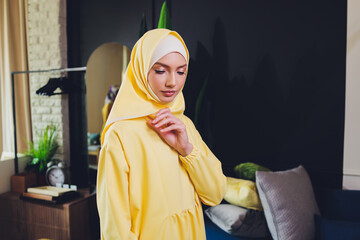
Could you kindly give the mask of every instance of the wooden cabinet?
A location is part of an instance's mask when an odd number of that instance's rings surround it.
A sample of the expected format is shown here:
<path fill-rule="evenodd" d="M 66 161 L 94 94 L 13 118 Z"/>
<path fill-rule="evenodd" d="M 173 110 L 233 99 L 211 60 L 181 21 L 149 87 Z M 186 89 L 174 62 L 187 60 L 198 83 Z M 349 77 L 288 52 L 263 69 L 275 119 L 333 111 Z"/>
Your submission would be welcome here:
<path fill-rule="evenodd" d="M 5 240 L 34 240 L 44 238 L 59 240 L 79 240 L 83 239 L 86 240 L 99 239 L 99 223 L 96 205 L 96 195 L 87 193 L 89 191 L 81 191 L 82 196 L 72 201 L 66 203 L 54 205 L 32 202 L 19 199 L 20 194 L 11 192 L 0 195 L 0 239 Z"/>

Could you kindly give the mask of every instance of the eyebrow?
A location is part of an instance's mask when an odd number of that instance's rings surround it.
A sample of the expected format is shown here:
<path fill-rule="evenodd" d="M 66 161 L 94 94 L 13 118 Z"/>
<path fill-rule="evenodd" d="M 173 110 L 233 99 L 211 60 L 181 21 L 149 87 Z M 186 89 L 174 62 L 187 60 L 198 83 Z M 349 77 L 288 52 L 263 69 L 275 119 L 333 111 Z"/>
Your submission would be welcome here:
<path fill-rule="evenodd" d="M 168 68 L 171 67 L 166 64 L 159 62 L 157 62 L 153 65 L 158 64 L 164 67 Z M 179 68 L 185 67 L 188 65 L 186 64 L 176 67 Z"/>

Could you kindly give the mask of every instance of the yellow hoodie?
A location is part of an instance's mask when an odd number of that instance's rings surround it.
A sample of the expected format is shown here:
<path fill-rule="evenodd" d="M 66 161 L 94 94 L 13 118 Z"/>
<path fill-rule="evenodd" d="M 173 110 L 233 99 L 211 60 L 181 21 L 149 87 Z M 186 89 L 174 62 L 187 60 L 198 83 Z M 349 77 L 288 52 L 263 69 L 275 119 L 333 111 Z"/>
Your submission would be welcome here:
<path fill-rule="evenodd" d="M 123 82 L 113 106 L 103 133 L 103 141 L 99 159 L 97 185 L 97 202 L 101 227 L 101 239 L 142 240 L 206 240 L 201 202 L 207 205 L 216 205 L 220 203 L 226 191 L 226 177 L 222 174 L 221 164 L 202 140 L 191 120 L 183 114 L 185 106 L 182 92 L 177 96 L 174 101 L 168 104 L 162 104 L 152 97 L 148 90 L 147 77 L 152 53 L 161 40 L 169 34 L 176 36 L 186 47 L 182 39 L 176 32 L 165 29 L 156 29 L 148 32 L 137 42 L 133 49 L 130 62 Z M 165 107 L 169 107 L 173 114 L 182 120 L 186 127 L 189 139 L 194 148 L 188 156 L 183 157 L 163 141 L 159 135 L 146 124 L 150 115 Z"/>

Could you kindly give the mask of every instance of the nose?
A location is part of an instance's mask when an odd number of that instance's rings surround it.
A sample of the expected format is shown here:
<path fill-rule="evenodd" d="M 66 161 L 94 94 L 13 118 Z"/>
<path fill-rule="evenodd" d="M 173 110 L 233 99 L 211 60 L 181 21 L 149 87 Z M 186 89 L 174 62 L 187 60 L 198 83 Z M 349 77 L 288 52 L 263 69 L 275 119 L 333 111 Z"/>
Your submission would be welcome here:
<path fill-rule="evenodd" d="M 169 75 L 166 82 L 165 81 L 165 86 L 169 88 L 172 88 L 176 86 L 176 77 L 174 72 L 173 74 L 169 74 Z"/>

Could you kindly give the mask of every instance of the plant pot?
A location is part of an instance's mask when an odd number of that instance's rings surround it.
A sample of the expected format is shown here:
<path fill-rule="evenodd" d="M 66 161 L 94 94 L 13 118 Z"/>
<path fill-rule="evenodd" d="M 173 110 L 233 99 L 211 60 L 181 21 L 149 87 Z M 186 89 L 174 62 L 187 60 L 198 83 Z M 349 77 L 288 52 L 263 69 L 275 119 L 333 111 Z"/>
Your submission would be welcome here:
<path fill-rule="evenodd" d="M 37 177 L 37 184 L 38 186 L 42 186 L 46 185 L 45 174 L 38 174 Z"/>
<path fill-rule="evenodd" d="M 37 177 L 35 173 L 30 172 L 28 173 L 21 173 L 14 175 L 11 176 L 11 191 L 13 192 L 17 192 L 21 193 L 25 191 L 29 187 L 35 186 L 37 183 Z"/>

